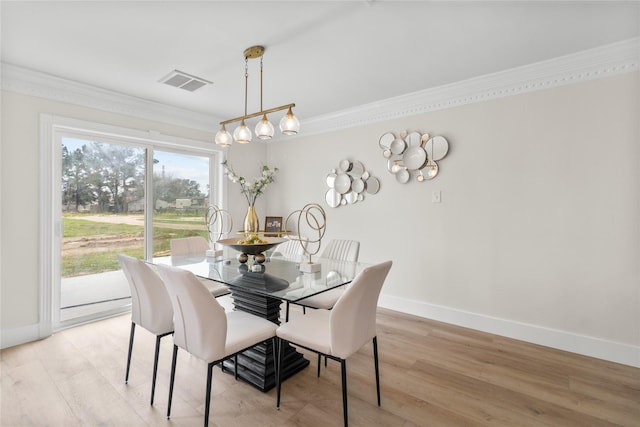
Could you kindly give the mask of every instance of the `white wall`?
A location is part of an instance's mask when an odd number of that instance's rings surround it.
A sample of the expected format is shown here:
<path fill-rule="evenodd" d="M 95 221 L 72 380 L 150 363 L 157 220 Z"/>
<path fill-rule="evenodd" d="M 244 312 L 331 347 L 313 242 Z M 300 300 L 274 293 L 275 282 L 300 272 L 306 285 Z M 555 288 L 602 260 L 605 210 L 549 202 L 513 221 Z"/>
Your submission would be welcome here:
<path fill-rule="evenodd" d="M 272 213 L 285 215 L 309 202 L 320 202 L 328 213 L 327 239 L 335 237 L 361 240 L 361 260 L 375 262 L 390 258 L 395 262 L 380 299 L 384 306 L 535 342 L 640 366 L 640 186 L 639 73 L 619 76 L 454 108 L 357 128 L 269 145 L 268 162 L 283 169 L 277 183 L 269 192 Z M 443 135 L 450 141 L 450 153 L 440 163 L 440 174 L 432 181 L 399 184 L 386 170 L 377 139 L 388 130 L 397 133 L 404 129 Z M 354 205 L 329 208 L 324 201 L 326 174 L 344 158 L 362 161 L 371 174 L 381 181 L 381 191 Z M 443 192 L 441 204 L 431 203 L 432 190 Z"/>
<path fill-rule="evenodd" d="M 229 160 L 238 172 L 251 177 L 264 160 L 282 170 L 257 207 L 261 219 L 266 215 L 283 216 L 311 201 L 324 204 L 325 176 L 343 157 L 361 161 L 382 184 L 380 192 L 355 205 L 328 210 L 327 239 L 334 237 L 359 239 L 362 243 L 361 260 L 374 262 L 390 258 L 395 262 L 380 301 L 384 306 L 557 347 L 640 366 L 640 233 L 637 220 L 640 209 L 638 72 L 454 108 L 331 133 L 269 143 L 229 148 Z M 3 91 L 2 95 L 1 220 L 1 333 L 19 333 L 38 324 L 38 275 L 35 267 L 39 243 L 37 201 L 39 177 L 38 171 L 39 113 L 46 113 L 136 129 L 152 129 L 171 135 L 210 142 L 215 131 L 208 133 Z M 445 135 L 452 145 L 449 154 L 440 164 L 441 174 L 432 182 L 399 184 L 387 172 L 378 144 L 381 133 L 405 129 Z M 238 188 L 229 187 L 229 203 L 238 226 L 247 208 Z M 442 191 L 442 204 L 431 204 L 431 191 Z"/>
<path fill-rule="evenodd" d="M 261 167 L 265 163 L 266 153 L 266 145 L 260 142 L 256 142 L 246 145 L 236 145 L 227 150 L 227 156 L 228 162 L 239 176 L 244 176 L 249 183 L 261 175 Z M 233 220 L 234 230 L 239 230 L 243 229 L 243 220 L 247 212 L 248 204 L 245 198 L 241 193 L 239 184 L 228 181 L 229 204 L 228 208 Z M 268 197 L 271 190 L 269 185 L 266 193 L 256 199 L 256 211 L 258 215 L 261 227 L 263 227 L 265 216 L 270 216 L 268 208 Z"/>

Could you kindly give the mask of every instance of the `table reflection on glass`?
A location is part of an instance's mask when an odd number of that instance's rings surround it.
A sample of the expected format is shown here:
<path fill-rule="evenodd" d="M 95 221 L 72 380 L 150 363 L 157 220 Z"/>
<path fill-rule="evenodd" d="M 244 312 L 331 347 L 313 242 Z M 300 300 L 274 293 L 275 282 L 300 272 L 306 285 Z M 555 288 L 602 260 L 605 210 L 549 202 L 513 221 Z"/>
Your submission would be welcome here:
<path fill-rule="evenodd" d="M 294 302 L 301 302 L 306 298 L 350 283 L 366 265 L 359 263 L 318 258 L 314 261 L 321 265 L 320 271 L 313 273 L 300 273 L 300 262 L 283 257 L 270 257 L 264 264 L 238 263 L 232 251 L 225 252 L 225 257 L 218 259 L 203 257 L 162 257 L 153 259 L 153 264 L 168 264 L 191 271 L 198 277 L 222 283 L 230 288 L 235 310 L 242 310 L 267 319 L 280 325 L 280 306 L 283 301 Z M 269 342 L 258 345 L 238 356 L 238 375 L 263 392 L 275 387 L 275 375 L 272 348 L 273 343 Z M 287 344 L 284 349 L 283 378 L 287 378 L 308 366 L 309 362 L 303 355 Z M 233 372 L 234 368 L 233 360 L 224 361 L 224 366 Z"/>

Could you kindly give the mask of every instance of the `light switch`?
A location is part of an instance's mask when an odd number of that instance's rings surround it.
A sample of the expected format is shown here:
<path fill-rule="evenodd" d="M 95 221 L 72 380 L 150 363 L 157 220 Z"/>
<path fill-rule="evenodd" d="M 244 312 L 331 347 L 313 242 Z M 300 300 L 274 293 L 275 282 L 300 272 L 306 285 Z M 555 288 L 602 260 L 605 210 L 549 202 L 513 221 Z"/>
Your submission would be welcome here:
<path fill-rule="evenodd" d="M 432 203 L 441 203 L 441 191 L 437 190 L 439 191 L 433 191 L 432 194 Z"/>

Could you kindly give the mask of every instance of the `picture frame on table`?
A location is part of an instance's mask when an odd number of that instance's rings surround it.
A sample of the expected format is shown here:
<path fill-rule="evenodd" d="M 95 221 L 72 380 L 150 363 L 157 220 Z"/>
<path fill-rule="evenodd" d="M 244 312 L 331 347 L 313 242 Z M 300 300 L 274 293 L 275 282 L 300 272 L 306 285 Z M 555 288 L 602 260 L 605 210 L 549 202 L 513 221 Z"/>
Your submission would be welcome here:
<path fill-rule="evenodd" d="M 280 217 L 272 216 L 265 216 L 265 237 L 276 237 L 280 236 L 282 229 L 282 225 L 283 217 L 279 216 Z"/>

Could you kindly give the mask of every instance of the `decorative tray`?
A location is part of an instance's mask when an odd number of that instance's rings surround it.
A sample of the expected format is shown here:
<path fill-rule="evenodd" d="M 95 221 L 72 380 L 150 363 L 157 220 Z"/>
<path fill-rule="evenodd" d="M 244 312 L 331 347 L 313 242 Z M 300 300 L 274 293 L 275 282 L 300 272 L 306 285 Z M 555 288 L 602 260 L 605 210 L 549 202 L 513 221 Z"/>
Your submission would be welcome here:
<path fill-rule="evenodd" d="M 245 240 L 241 237 L 229 238 L 216 241 L 224 246 L 228 246 L 241 253 L 249 255 L 258 255 L 286 241 L 285 239 L 277 237 L 270 237 L 262 236 L 259 243 L 241 243 Z"/>

